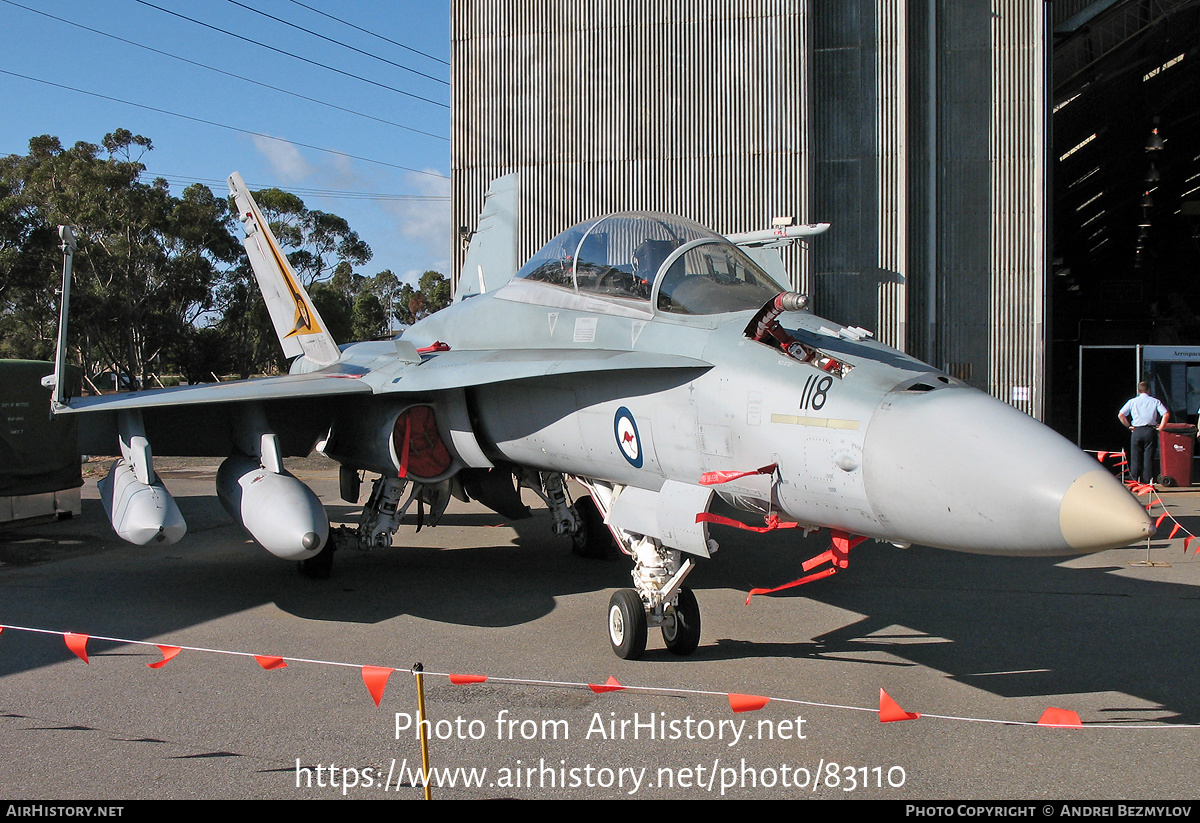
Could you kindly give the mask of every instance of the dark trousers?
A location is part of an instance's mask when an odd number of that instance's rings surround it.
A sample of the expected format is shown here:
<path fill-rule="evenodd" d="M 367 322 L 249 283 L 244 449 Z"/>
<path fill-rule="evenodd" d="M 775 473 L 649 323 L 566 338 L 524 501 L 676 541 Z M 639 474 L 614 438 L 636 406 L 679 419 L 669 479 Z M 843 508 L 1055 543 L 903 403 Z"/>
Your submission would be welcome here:
<path fill-rule="evenodd" d="M 1131 477 L 1138 482 L 1147 483 L 1153 482 L 1155 469 L 1157 439 L 1157 430 L 1155 426 L 1139 426 L 1132 431 L 1130 462 Z"/>

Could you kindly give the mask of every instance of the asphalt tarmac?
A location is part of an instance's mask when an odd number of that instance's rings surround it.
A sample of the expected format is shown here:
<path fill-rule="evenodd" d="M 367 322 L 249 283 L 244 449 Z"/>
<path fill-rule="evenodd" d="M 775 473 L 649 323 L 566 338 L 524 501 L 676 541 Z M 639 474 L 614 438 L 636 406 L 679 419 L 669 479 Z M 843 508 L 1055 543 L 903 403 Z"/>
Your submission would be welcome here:
<path fill-rule="evenodd" d="M 420 799 L 415 663 L 423 665 L 434 798 L 882 798 L 905 801 L 956 799 L 1031 801 L 1191 799 L 1200 792 L 1195 756 L 1200 739 L 1200 665 L 1196 652 L 1200 562 L 1182 553 L 1183 532 L 1151 544 L 1075 558 L 994 558 L 865 542 L 851 552 L 849 567 L 828 578 L 745 603 L 748 591 L 800 578 L 802 561 L 827 549 L 827 536 L 756 535 L 713 526 L 721 550 L 689 577 L 704 615 L 700 648 L 688 659 L 670 655 L 654 630 L 642 661 L 615 658 L 604 627 L 609 596 L 629 583 L 629 562 L 582 560 L 550 532 L 545 509 L 514 525 L 476 505 L 453 503 L 438 528 L 403 529 L 389 552 L 339 552 L 331 580 L 313 581 L 256 546 L 228 520 L 212 492 L 217 462 L 159 463 L 190 527 L 177 546 L 138 548 L 116 539 L 101 511 L 93 477 L 85 482 L 82 517 L 0 533 L 0 679 L 0 797 L 51 800 L 226 798 Z M 337 472 L 321 461 L 302 461 L 292 469 L 326 501 L 334 521 L 352 522 L 358 509 L 337 499 Z M 1162 491 L 1162 499 L 1184 530 L 1200 534 L 1200 490 Z M 362 681 L 363 665 L 394 668 L 378 708 Z M 1084 728 L 1032 726 L 1049 706 L 1078 712 Z M 880 689 L 919 719 L 880 723 Z M 88 666 L 68 649 L 60 632 L 88 634 Z M 757 711 L 732 712 L 729 694 L 772 698 Z M 99 637 L 186 648 L 160 669 L 158 648 Z M 267 671 L 250 655 L 283 656 L 287 667 Z M 486 683 L 453 684 L 447 673 L 488 676 Z M 610 676 L 634 690 L 595 692 Z M 1146 557 L 1167 566 L 1130 566 Z"/>

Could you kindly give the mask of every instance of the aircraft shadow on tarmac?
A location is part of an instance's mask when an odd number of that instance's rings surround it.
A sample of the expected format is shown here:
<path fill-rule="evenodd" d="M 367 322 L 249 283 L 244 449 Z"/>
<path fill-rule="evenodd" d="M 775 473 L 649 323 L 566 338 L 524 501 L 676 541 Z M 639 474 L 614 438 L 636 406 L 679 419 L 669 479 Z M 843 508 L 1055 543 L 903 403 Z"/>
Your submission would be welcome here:
<path fill-rule="evenodd" d="M 134 548 L 113 537 L 96 500 L 85 500 L 81 519 L 0 534 L 0 585 L 4 591 L 0 622 L 137 639 L 154 637 L 268 603 L 302 619 L 373 624 L 403 615 L 480 628 L 517 626 L 547 615 L 562 596 L 594 592 L 602 614 L 608 589 L 627 586 L 629 563 L 583 560 L 572 555 L 566 539 L 550 536 L 545 511 L 503 529 L 497 515 L 449 510 L 437 530 L 462 530 L 464 549 L 397 548 L 382 553 L 339 552 L 331 580 L 314 582 L 252 544 L 224 515 L 213 497 L 176 498 L 193 529 L 188 547 Z M 1110 707 L 1107 722 L 1200 722 L 1200 663 L 1194 653 L 1200 586 L 1152 582 L 1111 573 L 1122 567 L 1064 568 L 1061 559 L 987 557 L 915 547 L 905 550 L 868 542 L 851 551 L 850 567 L 829 578 L 773 595 L 831 606 L 863 617 L 814 637 L 802 622 L 794 625 L 795 642 L 762 642 L 704 634 L 696 660 L 796 658 L 848 662 L 868 668 L 921 665 L 1003 698 L 1116 692 L 1147 704 Z M 798 538 L 795 531 L 753 536 L 714 526 L 721 550 L 688 579 L 703 605 L 706 591 L 779 585 L 801 576 L 800 562 L 825 549 L 827 537 Z M 58 662 L 70 656 L 63 646 L 21 632 L 0 635 L 0 676 Z M 102 552 L 35 566 L 10 565 L 13 546 L 53 541 L 68 547 L 80 535 L 101 535 Z M 1182 518 L 1189 531 L 1200 531 L 1200 518 Z M 335 522 L 355 509 L 333 506 Z"/>

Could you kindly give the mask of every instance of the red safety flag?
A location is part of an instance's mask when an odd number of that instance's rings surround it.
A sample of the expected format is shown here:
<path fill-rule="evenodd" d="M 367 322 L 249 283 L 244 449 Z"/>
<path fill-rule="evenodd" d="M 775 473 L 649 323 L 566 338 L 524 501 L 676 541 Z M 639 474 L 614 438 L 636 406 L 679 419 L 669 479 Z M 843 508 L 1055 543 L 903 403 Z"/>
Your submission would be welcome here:
<path fill-rule="evenodd" d="M 589 688 L 596 694 L 600 694 L 608 692 L 624 690 L 626 688 L 617 681 L 614 676 L 609 676 L 605 684 L 601 685 L 589 684 Z"/>
<path fill-rule="evenodd" d="M 706 522 L 729 526 L 740 529 L 758 533 L 766 533 L 777 529 L 798 528 L 802 525 L 794 522 L 784 522 L 780 520 L 777 514 L 773 512 L 764 518 L 766 525 L 762 527 L 750 526 L 739 521 L 707 512 L 701 512 L 696 515 L 695 522 Z"/>
<path fill-rule="evenodd" d="M 832 543 L 831 549 L 802 563 L 802 570 L 807 572 L 827 561 L 836 568 L 826 569 L 774 588 L 752 588 L 745 601 L 747 605 L 755 594 L 770 594 L 818 580 L 836 573 L 837 568 L 848 568 L 848 551 L 867 539 L 863 536 L 851 535 L 843 531 L 831 529 Z M 787 526 L 796 526 L 799 524 L 783 524 Z"/>
<path fill-rule="evenodd" d="M 753 596 L 759 594 L 770 594 L 801 585 L 836 574 L 836 568 L 829 568 L 813 574 L 780 586 L 772 588 L 752 588 L 749 593 L 745 602 L 747 606 Z"/>
<path fill-rule="evenodd" d="M 920 717 L 920 713 L 908 712 L 902 709 L 897 702 L 893 699 L 881 687 L 880 692 L 879 716 L 880 722 L 893 722 L 916 719 Z"/>
<path fill-rule="evenodd" d="M 64 641 L 69 649 L 86 664 L 89 663 L 86 648 L 89 636 L 85 634 L 64 633 Z"/>
<path fill-rule="evenodd" d="M 449 345 L 441 341 L 435 341 L 434 343 L 428 346 L 417 348 L 416 351 L 421 354 L 427 353 L 447 351 L 451 348 Z"/>
<path fill-rule="evenodd" d="M 848 551 L 868 539 L 864 536 L 851 535 L 837 529 L 831 529 L 832 543 L 832 563 L 841 568 L 846 568 L 848 564 Z"/>
<path fill-rule="evenodd" d="M 405 415 L 405 428 L 399 467 L 398 472 L 398 477 L 403 478 L 407 477 L 411 438 L 411 416 Z"/>
<path fill-rule="evenodd" d="M 1038 725 L 1057 727 L 1082 728 L 1082 723 L 1079 716 L 1076 712 L 1069 710 L 1054 708 L 1047 708 L 1039 720 Z"/>
<path fill-rule="evenodd" d="M 389 676 L 395 669 L 375 666 L 363 666 L 360 671 L 364 683 L 376 706 L 379 707 Z"/>
<path fill-rule="evenodd" d="M 161 668 L 176 656 L 182 651 L 181 647 L 162 645 L 157 645 L 163 656 L 161 660 L 146 664 L 149 668 L 157 669 Z"/>
<path fill-rule="evenodd" d="M 1103 463 L 1107 457 L 1109 453 L 1104 451 L 1100 451 L 1097 455 L 1098 460 Z"/>
<path fill-rule="evenodd" d="M 269 670 L 280 669 L 286 667 L 286 663 L 284 662 L 283 658 L 275 656 L 264 656 L 254 655 L 255 659 L 263 669 Z"/>
<path fill-rule="evenodd" d="M 807 560 L 802 563 L 802 570 L 807 571 L 827 561 L 833 562 L 834 554 L 832 548 L 823 553 Z"/>
<path fill-rule="evenodd" d="M 1183 545 L 1183 551 L 1186 556 L 1189 545 L 1196 537 L 1195 535 L 1190 535 L 1185 538 Z"/>
<path fill-rule="evenodd" d="M 777 468 L 777 464 L 771 464 L 755 470 L 745 471 L 716 471 L 703 473 L 699 481 L 700 485 L 713 485 L 720 484 L 744 477 L 749 476 L 767 474 L 773 474 Z"/>
<path fill-rule="evenodd" d="M 761 710 L 769 701 L 768 697 L 752 695 L 730 693 L 727 695 L 732 711 L 736 713 Z"/>
<path fill-rule="evenodd" d="M 1174 538 L 1179 531 L 1183 528 L 1179 522 L 1175 522 L 1175 524 L 1167 539 L 1169 540 Z"/>
<path fill-rule="evenodd" d="M 449 674 L 449 681 L 453 684 L 461 685 L 487 682 L 487 676 L 480 675 L 460 674 Z"/>

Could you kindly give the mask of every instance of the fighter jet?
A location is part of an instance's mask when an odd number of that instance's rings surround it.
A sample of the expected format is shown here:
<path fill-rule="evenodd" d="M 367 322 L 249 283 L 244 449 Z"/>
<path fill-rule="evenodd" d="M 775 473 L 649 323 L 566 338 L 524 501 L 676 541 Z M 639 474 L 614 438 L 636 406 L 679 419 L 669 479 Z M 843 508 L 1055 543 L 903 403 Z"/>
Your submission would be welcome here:
<path fill-rule="evenodd" d="M 632 586 L 612 595 L 605 624 L 616 654 L 635 659 L 645 651 L 649 627 L 658 627 L 670 652 L 690 655 L 700 641 L 700 609 L 685 578 L 717 548 L 710 525 L 828 530 L 832 550 L 804 565 L 831 564 L 815 578 L 845 566 L 847 551 L 863 539 L 1001 555 L 1077 554 L 1130 544 L 1154 531 L 1144 508 L 1104 467 L 1033 418 L 872 337 L 810 313 L 807 296 L 787 291 L 769 271 L 782 269 L 773 246 L 810 238 L 828 226 L 794 226 L 725 237 L 683 218 L 641 211 L 611 214 L 568 227 L 514 272 L 503 263 L 512 243 L 513 188 L 496 185 L 489 193 L 454 304 L 413 325 L 393 341 L 336 344 L 238 174 L 228 182 L 245 230 L 245 245 L 283 349 L 292 360 L 290 374 L 254 380 L 74 399 L 58 403 L 57 413 L 79 415 L 83 451 L 122 454 L 99 488 L 115 532 L 135 544 L 178 541 L 187 526 L 153 466 L 152 454 L 225 456 L 217 476 L 217 495 L 234 519 L 263 547 L 315 576 L 326 575 L 334 546 L 389 547 L 404 517 L 435 525 L 452 497 L 477 500 L 510 518 L 528 516 L 519 487 L 532 488 L 548 505 L 555 529 L 583 553 L 602 553 L 611 539 L 633 562 Z M 356 504 L 363 474 L 377 475 L 357 527 L 333 532 L 317 495 L 283 468 L 282 457 L 311 454 L 314 448 L 341 464 L 341 496 Z M 744 514 L 736 520 L 711 511 L 717 497 Z M 589 491 L 572 502 L 568 478 Z"/>

